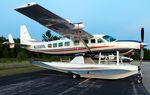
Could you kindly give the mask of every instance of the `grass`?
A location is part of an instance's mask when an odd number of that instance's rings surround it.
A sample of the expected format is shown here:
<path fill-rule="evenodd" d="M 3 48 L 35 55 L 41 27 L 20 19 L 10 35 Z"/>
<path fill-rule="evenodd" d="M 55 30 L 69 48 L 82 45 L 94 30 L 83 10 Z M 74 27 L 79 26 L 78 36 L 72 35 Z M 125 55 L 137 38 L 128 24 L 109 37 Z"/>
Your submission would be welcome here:
<path fill-rule="evenodd" d="M 0 63 L 0 77 L 5 76 L 13 75 L 25 73 L 33 72 L 37 71 L 46 70 L 46 69 L 39 67 L 35 66 L 29 63 L 31 62 L 27 61 L 16 61 L 15 63 L 15 60 L 11 62 L 7 61 L 3 63 Z"/>
<path fill-rule="evenodd" d="M 4 63 L 0 63 L 0 70 L 7 69 L 15 68 L 28 67 L 33 66 L 27 61 L 24 61 L 20 62 L 14 62 Z"/>
<path fill-rule="evenodd" d="M 46 70 L 43 68 L 33 66 L 29 67 L 25 67 L 17 68 L 6 69 L 0 70 L 0 77 L 5 76 L 7 76 L 19 74 L 32 72 Z"/>
<path fill-rule="evenodd" d="M 15 58 L 0 58 L 0 77 L 5 76 L 7 76 L 19 74 L 32 72 L 44 70 L 47 70 L 44 68 L 40 68 L 42 67 L 33 66 L 32 63 L 31 65 L 29 61 L 21 61 Z M 42 58 L 34 58 L 31 60 L 42 61 L 48 61 L 46 62 L 55 61 L 60 61 L 60 58 L 58 57 L 54 58 L 49 58 L 51 59 Z M 63 57 L 61 61 L 67 60 L 68 62 L 68 58 L 67 57 Z"/>
<path fill-rule="evenodd" d="M 20 61 L 16 58 L 0 58 L 0 63 L 4 63 L 17 62 L 22 62 Z"/>

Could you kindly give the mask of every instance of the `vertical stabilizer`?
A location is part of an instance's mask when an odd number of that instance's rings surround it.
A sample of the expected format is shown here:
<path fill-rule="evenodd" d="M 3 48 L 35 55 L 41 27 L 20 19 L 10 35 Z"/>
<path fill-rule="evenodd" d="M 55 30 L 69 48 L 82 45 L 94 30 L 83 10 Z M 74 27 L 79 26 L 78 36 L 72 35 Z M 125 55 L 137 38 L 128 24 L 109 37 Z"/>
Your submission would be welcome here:
<path fill-rule="evenodd" d="M 14 42 L 13 38 L 11 34 L 9 34 L 8 37 L 9 44 L 9 48 L 14 48 L 15 45 Z"/>
<path fill-rule="evenodd" d="M 20 44 L 28 44 L 29 40 L 31 40 L 31 38 L 25 25 L 21 25 L 20 28 Z"/>

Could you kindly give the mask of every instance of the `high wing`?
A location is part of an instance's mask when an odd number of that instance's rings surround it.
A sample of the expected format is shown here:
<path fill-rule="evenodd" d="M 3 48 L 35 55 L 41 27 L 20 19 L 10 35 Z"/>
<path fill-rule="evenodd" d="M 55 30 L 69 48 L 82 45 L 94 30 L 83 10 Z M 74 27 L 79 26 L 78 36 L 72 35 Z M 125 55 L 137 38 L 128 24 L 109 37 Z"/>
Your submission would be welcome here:
<path fill-rule="evenodd" d="M 49 11 L 41 6 L 35 3 L 31 3 L 29 4 L 23 5 L 15 9 L 17 11 L 21 13 L 38 22 L 44 26 L 56 32 L 61 35 L 63 35 L 63 36 L 73 40 L 77 39 L 79 35 L 78 34 L 78 30 L 72 29 L 74 28 L 74 24 L 70 23 L 66 20 L 53 13 L 50 11 Z M 88 39 L 94 36 L 92 36 L 92 35 L 88 33 L 81 29 L 80 36 L 83 39 Z"/>

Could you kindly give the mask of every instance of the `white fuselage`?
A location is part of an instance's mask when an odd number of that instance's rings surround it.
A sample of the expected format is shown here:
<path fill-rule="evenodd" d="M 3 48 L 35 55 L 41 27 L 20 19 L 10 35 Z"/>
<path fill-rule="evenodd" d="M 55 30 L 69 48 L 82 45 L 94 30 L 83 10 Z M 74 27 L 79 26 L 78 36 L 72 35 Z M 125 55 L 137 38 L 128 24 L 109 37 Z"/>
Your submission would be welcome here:
<path fill-rule="evenodd" d="M 85 53 L 90 51 L 85 47 L 85 46 L 81 40 L 79 42 L 78 40 L 74 41 L 73 41 L 69 39 L 65 38 L 66 39 L 62 39 L 53 41 L 44 42 L 46 41 L 35 41 L 37 40 L 28 41 L 28 45 L 25 48 L 29 50 L 30 51 L 38 52 L 42 53 L 51 54 L 57 54 L 61 55 L 68 54 Z M 131 41 L 118 41 L 115 39 L 108 38 L 111 36 L 105 35 L 94 35 L 94 37 L 90 39 L 84 41 L 87 45 L 91 52 L 111 52 L 115 51 L 126 52 L 130 50 L 136 49 L 140 49 L 140 44 L 139 42 Z"/>

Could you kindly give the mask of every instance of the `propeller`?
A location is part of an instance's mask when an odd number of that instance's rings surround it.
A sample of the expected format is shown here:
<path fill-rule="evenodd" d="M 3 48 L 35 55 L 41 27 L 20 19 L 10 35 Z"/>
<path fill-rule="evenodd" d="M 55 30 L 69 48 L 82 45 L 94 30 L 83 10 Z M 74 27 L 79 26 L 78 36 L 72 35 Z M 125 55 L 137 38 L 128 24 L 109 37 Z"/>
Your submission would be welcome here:
<path fill-rule="evenodd" d="M 144 28 L 142 26 L 141 31 L 141 42 L 144 42 Z"/>
<path fill-rule="evenodd" d="M 143 46 L 144 39 L 144 28 L 142 26 L 141 31 L 141 37 L 140 50 L 140 62 L 141 64 L 144 57 L 144 44 Z"/>

